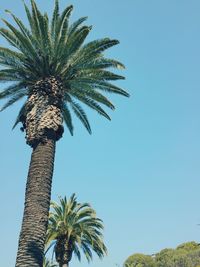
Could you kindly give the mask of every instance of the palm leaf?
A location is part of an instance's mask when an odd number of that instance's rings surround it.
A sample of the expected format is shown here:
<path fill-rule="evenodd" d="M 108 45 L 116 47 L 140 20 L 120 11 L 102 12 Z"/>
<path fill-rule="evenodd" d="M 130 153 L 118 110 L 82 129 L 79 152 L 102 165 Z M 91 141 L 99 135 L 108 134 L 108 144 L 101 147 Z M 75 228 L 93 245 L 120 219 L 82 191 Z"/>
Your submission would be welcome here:
<path fill-rule="evenodd" d="M 19 31 L 8 22 L 7 21 L 3 19 L 3 21 L 11 31 L 14 35 L 16 39 L 20 45 L 20 50 L 21 48 L 22 52 L 26 54 L 26 56 L 30 57 L 31 54 L 31 58 L 33 58 L 37 59 L 37 54 L 28 38 L 27 38 Z"/>
<path fill-rule="evenodd" d="M 99 81 L 95 79 L 89 78 L 78 78 L 77 77 L 76 82 L 73 80 L 69 81 L 69 84 L 72 84 L 72 88 L 74 83 L 76 83 L 80 85 L 78 86 L 85 85 L 89 85 L 93 87 L 94 88 L 98 89 L 112 93 L 114 93 L 126 96 L 127 97 L 130 95 L 124 90 L 110 83 L 103 81 Z"/>
<path fill-rule="evenodd" d="M 77 257 L 80 262 L 81 260 L 81 254 L 79 249 L 77 245 L 75 243 L 74 248 L 74 253 L 76 257 Z"/>
<path fill-rule="evenodd" d="M 69 110 L 66 104 L 64 104 L 64 106 L 62 110 L 63 118 L 72 136 L 73 136 L 73 127 L 71 115 Z"/>
<path fill-rule="evenodd" d="M 98 102 L 103 104 L 109 108 L 113 110 L 115 109 L 114 105 L 103 95 L 100 93 L 94 90 L 93 90 L 91 86 L 81 86 L 81 87 L 77 85 L 73 84 L 73 88 L 72 86 L 70 92 L 73 96 L 76 95 L 80 95 L 88 97 Z"/>
<path fill-rule="evenodd" d="M 52 21 L 51 26 L 51 35 L 53 39 L 55 36 L 55 31 L 56 27 L 59 17 L 59 1 L 57 0 L 55 0 L 55 5 L 53 13 Z"/>
<path fill-rule="evenodd" d="M 70 39 L 67 40 L 66 46 L 64 50 L 63 51 L 62 57 L 60 60 L 60 66 L 63 68 L 59 68 L 57 71 L 57 73 L 61 73 L 64 77 L 66 74 L 67 68 L 66 71 L 63 67 L 63 65 L 65 65 L 70 57 L 80 48 L 91 29 L 91 27 L 84 26 L 81 28 L 73 34 Z"/>
<path fill-rule="evenodd" d="M 86 115 L 84 111 L 79 104 L 75 102 L 72 99 L 72 103 L 71 101 L 70 104 L 75 114 L 83 124 L 87 130 L 90 134 L 92 133 L 91 130 L 91 128 L 88 120 Z"/>
<path fill-rule="evenodd" d="M 74 94 L 75 97 L 82 102 L 91 108 L 96 111 L 101 115 L 108 119 L 108 120 L 112 120 L 111 119 L 107 113 L 99 106 L 97 102 L 96 102 L 92 99 L 86 96 L 79 94 Z"/>
<path fill-rule="evenodd" d="M 21 120 L 22 116 L 25 116 L 26 112 L 26 101 L 22 106 L 17 116 L 17 118 L 12 128 L 13 130 Z"/>
<path fill-rule="evenodd" d="M 84 17 L 80 18 L 71 25 L 68 32 L 68 33 L 69 38 L 77 29 L 83 22 L 87 20 L 87 17 Z"/>
<path fill-rule="evenodd" d="M 34 23 L 31 13 L 29 9 L 25 3 L 24 0 L 23 1 L 25 10 L 29 23 L 29 24 L 31 28 L 32 33 L 36 32 L 35 31 L 34 27 Z"/>
<path fill-rule="evenodd" d="M 88 59 L 87 61 L 77 61 L 77 62 L 73 64 L 73 67 L 79 70 L 83 70 L 94 69 L 92 70 L 99 69 L 110 68 L 125 69 L 125 66 L 120 62 L 116 60 L 111 59 L 107 59 L 101 56 L 97 56 L 99 57 L 91 58 L 93 59 L 89 58 Z"/>
<path fill-rule="evenodd" d="M 36 4 L 34 0 L 31 0 L 32 14 L 32 24 L 34 27 L 32 28 L 33 30 L 34 35 L 38 37 L 38 39 L 40 39 L 41 41 L 42 37 L 42 33 L 41 31 L 39 17 L 42 16 L 38 9 L 37 8 Z"/>
<path fill-rule="evenodd" d="M 86 258 L 88 261 L 89 263 L 91 261 L 93 257 L 92 258 L 92 253 L 89 247 L 86 243 L 87 242 L 82 242 L 81 245 L 82 251 L 83 249 L 84 254 L 86 257 Z"/>
<path fill-rule="evenodd" d="M 0 99 L 1 99 L 13 96 L 14 95 L 18 92 L 22 90 L 24 91 L 24 84 L 22 83 L 16 83 L 18 84 L 13 84 L 5 89 L 1 92 L 0 93 Z"/>
<path fill-rule="evenodd" d="M 10 106 L 19 100 L 26 95 L 26 94 L 27 93 L 25 89 L 24 91 L 22 91 L 16 94 L 12 97 L 11 98 L 8 102 L 4 105 L 3 106 L 0 110 L 0 112 L 4 110 L 8 107 Z"/>
<path fill-rule="evenodd" d="M 68 6 L 63 12 L 57 24 L 57 26 L 55 34 L 55 45 L 54 43 L 55 55 L 58 57 L 60 57 L 60 52 L 65 48 L 63 47 L 65 43 L 67 38 L 67 34 L 66 34 L 68 26 L 68 20 L 71 13 L 73 9 L 73 6 Z"/>
<path fill-rule="evenodd" d="M 11 32 L 3 28 L 0 28 L 0 33 L 8 42 L 10 44 L 22 52 L 26 52 L 21 45 L 18 39 L 16 38 L 15 37 Z"/>
<path fill-rule="evenodd" d="M 83 47 L 81 53 L 83 53 L 89 56 L 90 54 L 90 56 L 101 53 L 105 50 L 115 45 L 119 44 L 119 41 L 114 39 L 114 40 L 108 38 L 104 38 L 104 39 L 97 40 L 89 42 L 89 43 L 84 46 Z"/>

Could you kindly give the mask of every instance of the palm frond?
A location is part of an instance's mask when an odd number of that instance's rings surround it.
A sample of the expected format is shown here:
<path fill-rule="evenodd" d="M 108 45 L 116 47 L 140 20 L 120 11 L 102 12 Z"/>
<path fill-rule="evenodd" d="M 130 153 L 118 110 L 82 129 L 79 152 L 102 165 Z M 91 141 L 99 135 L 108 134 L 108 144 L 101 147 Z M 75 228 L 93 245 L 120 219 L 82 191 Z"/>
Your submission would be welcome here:
<path fill-rule="evenodd" d="M 0 100 L 4 98 L 10 97 L 14 95 L 18 92 L 23 90 L 24 93 L 24 84 L 22 83 L 16 83 L 18 84 L 13 84 L 8 87 L 1 92 L 0 93 Z"/>
<path fill-rule="evenodd" d="M 33 59 L 34 58 L 37 59 L 37 54 L 32 45 L 32 44 L 28 38 L 27 38 L 18 30 L 7 21 L 3 19 L 3 21 L 10 30 L 12 32 L 13 36 L 18 44 L 19 49 L 24 53 L 26 54 L 26 56 L 30 57 L 29 55 L 31 54 Z"/>
<path fill-rule="evenodd" d="M 4 59 L 8 59 L 14 63 L 11 64 L 15 63 L 13 64 L 17 63 L 15 64 L 21 64 L 20 60 L 21 61 L 23 62 L 25 60 L 23 54 L 18 52 L 13 51 L 7 48 L 1 47 L 0 48 L 0 58 Z"/>
<path fill-rule="evenodd" d="M 92 68 L 86 70 L 84 69 L 76 72 L 76 78 L 75 76 L 74 80 L 81 78 L 89 78 L 98 80 L 103 81 L 110 80 L 116 80 L 125 79 L 125 77 L 120 75 L 118 75 L 109 71 L 107 71 L 100 69 L 101 70 L 97 69 L 96 70 Z"/>
<path fill-rule="evenodd" d="M 68 28 L 68 20 L 70 16 L 73 9 L 73 6 L 71 5 L 67 7 L 66 7 L 57 21 L 55 31 L 55 37 L 56 43 L 59 43 L 61 38 L 61 37 L 65 39 L 64 37 L 66 37 L 66 33 Z"/>
<path fill-rule="evenodd" d="M 92 253 L 89 247 L 86 242 L 82 242 L 81 245 L 81 247 L 88 262 L 90 262 L 92 259 L 93 258 Z"/>
<path fill-rule="evenodd" d="M 83 96 L 88 97 L 100 103 L 101 103 L 109 108 L 113 110 L 115 109 L 114 105 L 103 95 L 97 91 L 95 90 L 90 86 L 80 86 L 73 84 L 73 87 L 71 87 L 70 92 L 72 96 L 76 96 L 80 95 Z"/>
<path fill-rule="evenodd" d="M 92 133 L 90 125 L 87 117 L 84 111 L 79 104 L 75 102 L 72 100 L 70 103 L 71 106 L 75 114 L 79 119 L 85 127 L 90 134 Z"/>
<path fill-rule="evenodd" d="M 72 66 L 78 70 L 84 70 L 93 69 L 93 70 L 97 69 L 114 68 L 121 69 L 125 69 L 125 66 L 120 62 L 116 60 L 112 59 L 108 59 L 101 56 L 97 56 L 99 57 L 89 58 L 87 59 L 89 60 L 82 61 L 84 60 L 80 60 L 80 63 L 77 59 L 77 62 L 73 64 L 74 65 Z"/>
<path fill-rule="evenodd" d="M 60 58 L 60 64 L 61 68 L 57 69 L 56 72 L 58 75 L 59 73 L 63 76 L 67 75 L 66 74 L 67 68 L 66 71 L 63 67 L 68 61 L 71 56 L 80 48 L 91 29 L 91 27 L 84 26 L 81 28 L 72 35 L 70 39 L 67 39 L 66 47 L 63 49 L 62 58 Z"/>
<path fill-rule="evenodd" d="M 80 52 L 81 55 L 81 52 L 84 56 L 84 57 L 88 56 L 93 57 L 91 56 L 96 55 L 115 45 L 119 44 L 119 41 L 114 39 L 113 40 L 108 38 L 105 38 L 103 39 L 92 41 L 87 44 L 83 46 Z"/>
<path fill-rule="evenodd" d="M 55 5 L 53 13 L 52 21 L 51 26 L 51 34 L 52 38 L 55 38 L 55 31 L 56 27 L 59 17 L 59 1 L 57 0 L 55 0 Z"/>
<path fill-rule="evenodd" d="M 33 19 L 31 13 L 29 9 L 25 3 L 24 0 L 23 1 L 25 10 L 27 18 L 28 18 L 29 25 L 31 29 L 32 33 L 34 33 L 34 24 Z"/>
<path fill-rule="evenodd" d="M 107 113 L 100 107 L 100 105 L 92 99 L 87 96 L 79 94 L 74 94 L 75 97 L 82 102 L 91 108 L 99 113 L 99 114 L 103 116 L 109 120 L 111 120 L 111 119 Z"/>
<path fill-rule="evenodd" d="M 61 53 L 62 51 L 65 47 L 66 41 L 68 37 L 66 33 L 68 28 L 68 20 L 73 9 L 73 6 L 68 6 L 63 12 L 59 20 L 58 21 L 55 34 L 54 41 L 54 53 L 56 57 L 56 58 L 60 59 L 61 58 L 63 53 Z"/>
<path fill-rule="evenodd" d="M 25 116 L 26 112 L 26 101 L 22 106 L 18 114 L 15 122 L 12 128 L 13 130 L 21 120 L 22 116 L 26 117 Z"/>
<path fill-rule="evenodd" d="M 23 52 L 23 50 L 20 44 L 20 43 L 11 32 L 6 29 L 2 28 L 0 28 L 0 33 L 8 42 L 10 44 L 14 47 Z"/>
<path fill-rule="evenodd" d="M 66 124 L 66 125 L 68 128 L 72 136 L 73 136 L 73 127 L 71 115 L 69 110 L 66 103 L 65 105 L 64 103 L 64 107 L 62 108 L 62 112 L 64 121 Z"/>
<path fill-rule="evenodd" d="M 77 257 L 80 262 L 81 260 L 81 254 L 79 249 L 77 245 L 75 243 L 74 248 L 74 253 L 76 257 Z"/>
<path fill-rule="evenodd" d="M 74 83 L 79 84 L 80 88 L 82 84 L 84 86 L 90 85 L 94 88 L 102 90 L 110 93 L 114 93 L 119 94 L 124 96 L 129 97 L 129 94 L 124 90 L 110 83 L 103 81 L 98 81 L 98 80 L 86 77 L 87 78 L 78 78 L 77 77 L 76 82 L 74 80 L 68 81 L 71 86 L 72 84 L 72 88 Z"/>
<path fill-rule="evenodd" d="M 37 35 L 40 40 L 42 39 L 42 34 L 40 26 L 40 21 L 39 17 L 41 17 L 42 16 L 38 9 L 36 4 L 34 0 L 29 0 L 31 1 L 32 13 L 32 18 L 33 32 L 36 37 Z"/>
<path fill-rule="evenodd" d="M 8 107 L 10 106 L 25 96 L 27 92 L 26 91 L 25 89 L 24 91 L 22 91 L 16 94 L 12 97 L 11 97 L 9 101 L 4 105 L 3 106 L 0 110 L 0 112 L 4 110 Z"/>
<path fill-rule="evenodd" d="M 25 27 L 21 20 L 14 15 L 10 10 L 6 10 L 7 13 L 11 15 L 14 20 L 25 37 L 29 38 L 32 42 L 33 41 L 30 31 Z"/>

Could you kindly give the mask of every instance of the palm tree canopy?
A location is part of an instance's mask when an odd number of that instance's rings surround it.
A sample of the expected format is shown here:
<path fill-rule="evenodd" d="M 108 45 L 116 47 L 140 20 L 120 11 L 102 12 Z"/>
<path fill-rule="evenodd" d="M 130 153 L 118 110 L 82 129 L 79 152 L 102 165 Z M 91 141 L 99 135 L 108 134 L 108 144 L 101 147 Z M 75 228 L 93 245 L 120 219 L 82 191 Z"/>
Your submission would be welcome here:
<path fill-rule="evenodd" d="M 129 96 L 126 91 L 111 83 L 113 81 L 125 78 L 108 70 L 110 68 L 124 69 L 124 65 L 116 60 L 105 58 L 103 52 L 107 49 L 118 44 L 118 40 L 106 38 L 97 40 L 84 44 L 85 39 L 93 27 L 83 25 L 87 17 L 83 17 L 71 24 L 69 22 L 70 15 L 74 6 L 69 6 L 60 13 L 58 0 L 55 0 L 55 5 L 51 21 L 46 13 L 42 14 L 38 8 L 34 0 L 31 0 L 31 6 L 30 10 L 24 3 L 26 13 L 29 23 L 29 27 L 25 26 L 20 19 L 16 17 L 13 13 L 7 10 L 7 12 L 13 19 L 17 26 L 15 27 L 5 20 L 3 20 L 7 28 L 0 28 L 0 34 L 6 39 L 13 49 L 9 48 L 0 47 L 0 77 L 0 82 L 12 82 L 0 92 L 0 99 L 8 99 L 1 109 L 2 111 L 25 96 L 31 97 L 34 86 L 49 78 L 53 79 L 61 85 L 63 90 L 61 110 L 63 118 L 71 134 L 73 134 L 73 125 L 71 115 L 72 110 L 87 129 L 90 134 L 91 132 L 90 124 L 84 111 L 79 102 L 82 102 L 105 117 L 110 120 L 110 118 L 101 105 L 102 104 L 111 109 L 114 109 L 114 105 L 101 92 L 106 92 Z M 18 114 L 14 128 L 26 115 L 26 101 Z"/>
<path fill-rule="evenodd" d="M 92 258 L 92 251 L 94 251 L 101 259 L 107 252 L 106 246 L 104 245 L 103 238 L 102 234 L 103 226 L 102 220 L 96 217 L 96 213 L 95 212 L 88 203 L 81 204 L 77 202 L 75 194 L 73 194 L 68 201 L 65 197 L 60 199 L 60 204 L 52 202 L 51 206 L 53 210 L 49 216 L 49 222 L 46 241 L 47 247 L 53 241 L 58 242 L 60 238 L 64 237 L 69 249 L 70 246 L 72 252 L 76 255 L 79 260 L 81 259 L 81 249 L 89 262 Z"/>

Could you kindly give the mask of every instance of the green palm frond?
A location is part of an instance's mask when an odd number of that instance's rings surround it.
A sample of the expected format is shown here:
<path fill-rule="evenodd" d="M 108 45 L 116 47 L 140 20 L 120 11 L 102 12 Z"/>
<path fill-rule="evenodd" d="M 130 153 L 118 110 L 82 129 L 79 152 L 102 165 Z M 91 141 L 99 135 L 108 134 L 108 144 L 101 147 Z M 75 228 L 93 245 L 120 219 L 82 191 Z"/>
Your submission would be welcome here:
<path fill-rule="evenodd" d="M 87 117 L 86 114 L 79 104 L 72 100 L 71 100 L 70 104 L 75 114 L 85 127 L 90 134 L 92 133 L 91 130 L 91 128 Z"/>
<path fill-rule="evenodd" d="M 92 254 L 91 250 L 87 244 L 86 242 L 82 242 L 81 244 L 81 248 L 83 251 L 85 256 L 88 261 L 89 263 L 91 259 L 92 261 Z"/>
<path fill-rule="evenodd" d="M 100 106 L 97 102 L 87 96 L 83 95 L 74 94 L 76 98 L 94 110 L 96 110 L 99 114 L 103 116 L 109 120 L 111 120 L 109 116 Z"/>
<path fill-rule="evenodd" d="M 73 126 L 72 121 L 71 114 L 66 104 L 65 104 L 62 110 L 63 117 L 64 121 L 66 124 L 72 136 L 73 136 Z"/>
<path fill-rule="evenodd" d="M 15 128 L 17 124 L 21 121 L 22 117 L 26 118 L 25 117 L 26 113 L 26 101 L 22 106 L 19 111 L 15 122 L 12 128 L 13 130 Z"/>
<path fill-rule="evenodd" d="M 108 82 L 102 81 L 101 81 L 94 79 L 86 77 L 82 78 L 78 78 L 73 80 L 68 81 L 68 84 L 73 87 L 74 84 L 76 84 L 80 86 L 88 86 L 88 85 L 92 87 L 93 89 L 97 89 L 109 92 L 110 93 L 114 93 L 126 96 L 128 97 L 129 95 L 126 91 Z"/>
<path fill-rule="evenodd" d="M 58 24 L 56 28 L 57 30 L 55 31 L 54 44 L 55 53 L 59 58 L 59 54 L 61 58 L 63 54 L 62 50 L 65 48 L 66 44 L 67 37 L 66 33 L 68 29 L 68 23 L 69 17 L 73 9 L 73 6 L 68 6 L 63 12 L 60 19 L 57 24 Z"/>
<path fill-rule="evenodd" d="M 114 105 L 103 95 L 100 93 L 94 90 L 89 86 L 80 86 L 82 87 L 76 86 L 78 87 L 74 86 L 71 89 L 71 94 L 76 97 L 80 96 L 79 95 L 83 96 L 88 97 L 104 105 L 113 110 L 115 109 Z"/>
<path fill-rule="evenodd" d="M 26 56 L 30 55 L 32 59 L 34 57 L 38 58 L 37 57 L 37 54 L 30 40 L 19 30 L 18 30 L 7 21 L 3 19 L 3 21 L 10 30 L 10 36 L 14 36 L 12 37 L 15 38 L 16 42 L 16 45 L 17 43 L 19 47 L 22 52 L 25 53 Z"/>
<path fill-rule="evenodd" d="M 73 34 L 82 23 L 87 20 L 87 17 L 83 17 L 81 18 L 80 18 L 71 25 L 68 32 L 69 37 Z"/>
<path fill-rule="evenodd" d="M 103 225 L 102 220 L 96 217 L 96 213 L 94 209 L 87 203 L 78 203 L 74 193 L 67 201 L 67 197 L 61 198 L 59 204 L 52 202 L 51 207 L 52 211 L 50 213 L 49 218 L 49 222 L 46 242 L 48 246 L 53 240 L 58 242 L 59 238 L 65 236 L 69 246 L 73 247 L 73 252 L 80 261 L 81 259 L 81 255 L 80 251 L 82 251 L 87 260 L 90 261 L 92 258 L 92 252 L 96 253 L 101 259 L 107 252 L 106 246 L 103 241 L 103 234 L 102 236 Z"/>
<path fill-rule="evenodd" d="M 34 0 L 30 0 L 30 8 L 24 2 L 24 6 L 29 26 L 25 26 L 21 20 L 10 11 L 6 10 L 7 14 L 15 21 L 15 27 L 8 21 L 3 19 L 6 28 L 0 28 L 0 35 L 3 36 L 14 49 L 8 48 L 0 47 L 0 65 L 5 68 L 0 68 L 0 82 L 13 82 L 15 88 L 12 92 L 5 88 L 0 94 L 1 99 L 10 95 L 10 100 L 0 109 L 3 110 L 19 100 L 23 96 L 29 97 L 30 89 L 36 82 L 49 77 L 54 77 L 59 80 L 65 88 L 65 93 L 69 96 L 63 99 L 62 110 L 63 118 L 71 134 L 73 134 L 73 126 L 71 114 L 71 109 L 91 134 L 91 128 L 87 116 L 79 104 L 74 101 L 74 97 L 108 119 L 110 118 L 100 105 L 102 104 L 114 110 L 114 106 L 108 98 L 103 95 L 103 92 L 114 93 L 129 97 L 128 93 L 116 85 L 111 83 L 125 78 L 106 69 L 110 68 L 125 69 L 122 63 L 114 59 L 109 59 L 104 56 L 104 51 L 118 44 L 118 40 L 107 38 L 98 39 L 85 44 L 85 40 L 93 27 L 82 24 L 86 21 L 87 17 L 82 17 L 70 24 L 70 16 L 74 6 L 68 6 L 61 13 L 59 9 L 59 1 L 55 0 L 55 4 L 51 21 L 46 13 L 43 14 L 38 8 Z M 22 84 L 26 91 L 21 87 L 15 87 L 15 84 Z"/>
<path fill-rule="evenodd" d="M 79 29 L 75 32 L 73 34 L 70 38 L 69 37 L 63 47 L 61 56 L 58 55 L 59 63 L 59 65 L 60 67 L 56 69 L 56 73 L 57 75 L 61 73 L 64 77 L 66 76 L 68 69 L 69 68 L 63 68 L 67 66 L 68 66 L 68 61 L 70 61 L 70 57 L 72 57 L 79 49 L 83 43 L 85 39 L 89 33 L 91 29 L 91 27 L 83 26 L 83 27 Z"/>
<path fill-rule="evenodd" d="M 13 65 L 23 65 L 22 62 L 25 61 L 25 60 L 22 53 L 18 53 L 7 48 L 0 47 L 0 58 L 9 61 L 7 62 L 11 61 L 10 62 L 11 67 Z"/>
<path fill-rule="evenodd" d="M 74 253 L 78 260 L 81 261 L 81 254 L 79 249 L 77 245 L 75 243 L 74 248 Z M 79 244 L 79 243 L 78 242 L 78 244 Z"/>
<path fill-rule="evenodd" d="M 24 25 L 21 20 L 14 15 L 10 10 L 6 10 L 7 13 L 10 14 L 20 29 L 22 33 L 24 36 L 29 38 L 31 42 L 32 40 L 33 42 L 33 40 L 32 36 L 30 32 Z"/>
<path fill-rule="evenodd" d="M 123 76 L 112 73 L 112 72 L 99 69 L 96 70 L 92 69 L 87 70 L 83 69 L 84 70 L 77 71 L 76 74 L 76 78 L 84 78 L 86 77 L 102 81 L 112 80 L 116 80 L 125 79 Z"/>
<path fill-rule="evenodd" d="M 51 26 L 51 35 L 53 39 L 55 36 L 56 26 L 59 19 L 59 4 L 58 0 L 55 0 L 55 5 L 53 13 L 52 21 Z"/>
<path fill-rule="evenodd" d="M 125 66 L 120 62 L 116 60 L 112 59 L 108 59 L 101 57 L 103 56 L 97 55 L 99 56 L 92 58 L 94 59 L 89 59 L 89 60 L 84 62 L 83 60 L 78 62 L 74 64 L 74 67 L 78 70 L 83 70 L 94 69 L 92 70 L 98 69 L 103 70 L 101 69 L 110 68 L 125 69 Z"/>
<path fill-rule="evenodd" d="M 0 92 L 0 99 L 11 97 L 17 93 L 18 93 L 23 90 L 24 92 L 24 84 L 22 83 L 17 83 L 15 84 L 14 84 L 10 86 L 5 89 L 3 90 L 5 91 Z"/>
<path fill-rule="evenodd" d="M 27 90 L 22 90 L 24 91 L 19 92 L 12 97 L 10 98 L 8 102 L 7 101 L 0 110 L 1 111 L 2 111 L 16 102 L 25 96 L 27 92 L 25 91 Z"/>
<path fill-rule="evenodd" d="M 101 53 L 107 49 L 115 45 L 119 44 L 119 41 L 114 39 L 113 40 L 108 38 L 104 38 L 102 39 L 101 39 L 89 42 L 88 44 L 84 45 L 81 52 L 85 54 L 86 55 L 91 55 L 89 56 L 95 55 Z"/>

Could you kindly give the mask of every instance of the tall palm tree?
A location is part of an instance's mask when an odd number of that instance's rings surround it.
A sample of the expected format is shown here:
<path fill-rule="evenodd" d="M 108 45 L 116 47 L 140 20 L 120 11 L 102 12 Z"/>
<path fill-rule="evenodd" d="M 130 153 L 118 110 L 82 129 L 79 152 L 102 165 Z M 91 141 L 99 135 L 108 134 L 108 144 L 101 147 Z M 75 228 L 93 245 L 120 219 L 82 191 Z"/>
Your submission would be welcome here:
<path fill-rule="evenodd" d="M 30 9 L 24 4 L 29 24 L 28 28 L 14 14 L 7 10 L 8 14 L 12 17 L 17 26 L 14 26 L 4 19 L 5 28 L 0 28 L 0 33 L 8 42 L 11 48 L 0 47 L 0 82 L 10 82 L 0 93 L 0 99 L 8 99 L 6 103 L 2 106 L 1 111 L 25 97 L 25 101 L 20 110 L 15 122 L 14 127 L 20 122 L 22 123 L 21 131 L 25 131 L 27 144 L 31 146 L 33 150 L 28 174 L 25 197 L 25 205 L 16 263 L 16 267 L 30 266 L 35 267 L 42 266 L 45 237 L 48 222 L 48 218 L 56 141 L 63 136 L 63 120 L 73 136 L 73 127 L 71 111 L 79 118 L 90 134 L 91 132 L 90 124 L 85 113 L 79 102 L 83 103 L 96 111 L 101 115 L 110 120 L 109 116 L 100 105 L 102 104 L 109 108 L 114 109 L 113 104 L 100 92 L 108 92 L 128 96 L 124 90 L 108 82 L 125 78 L 106 69 L 109 68 L 124 68 L 123 64 L 115 60 L 105 58 L 102 52 L 120 42 L 106 38 L 83 44 L 92 27 L 81 25 L 87 19 L 84 17 L 79 19 L 70 25 L 69 20 L 73 7 L 69 6 L 60 13 L 59 9 L 58 0 L 56 0 L 51 22 L 46 14 L 41 14 L 34 0 L 30 0 L 32 5 Z"/>
<path fill-rule="evenodd" d="M 75 194 L 73 194 L 68 201 L 65 197 L 60 199 L 60 205 L 52 201 L 52 206 L 53 210 L 49 216 L 49 223 L 47 233 L 47 237 L 46 242 L 48 246 L 53 241 L 54 248 L 56 260 L 59 264 L 59 267 L 68 267 L 73 254 L 74 253 L 80 261 L 81 258 L 81 249 L 89 262 L 92 258 L 92 250 L 101 258 L 108 252 L 104 244 L 103 239 L 102 233 L 103 227 L 102 221 L 97 217 L 95 212 L 87 202 L 82 204 L 77 202 Z"/>

